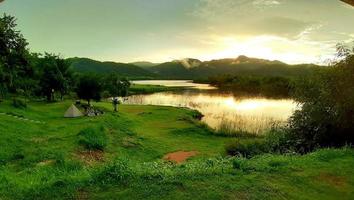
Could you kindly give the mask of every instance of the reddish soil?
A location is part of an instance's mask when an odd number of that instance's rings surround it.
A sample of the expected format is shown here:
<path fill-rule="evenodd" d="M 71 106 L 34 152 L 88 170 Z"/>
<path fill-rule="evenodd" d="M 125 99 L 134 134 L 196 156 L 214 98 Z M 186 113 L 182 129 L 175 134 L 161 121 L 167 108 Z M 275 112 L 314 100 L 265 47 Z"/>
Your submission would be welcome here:
<path fill-rule="evenodd" d="M 165 160 L 171 161 L 173 162 L 177 162 L 175 163 L 179 164 L 185 161 L 189 158 L 194 156 L 198 154 L 198 152 L 196 151 L 184 152 L 186 151 L 177 151 L 179 152 L 175 152 L 167 154 L 162 158 Z"/>

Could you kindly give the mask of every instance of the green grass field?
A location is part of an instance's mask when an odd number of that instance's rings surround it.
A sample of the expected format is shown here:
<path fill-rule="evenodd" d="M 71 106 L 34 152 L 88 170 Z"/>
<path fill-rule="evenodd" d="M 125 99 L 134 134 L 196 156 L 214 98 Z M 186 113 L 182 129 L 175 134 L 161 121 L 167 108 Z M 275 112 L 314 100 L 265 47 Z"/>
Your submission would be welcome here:
<path fill-rule="evenodd" d="M 71 105 L 69 101 L 54 103 L 33 102 L 25 109 L 14 109 L 8 100 L 0 103 L 0 114 L 0 124 L 0 199 L 171 199 L 339 199 L 354 199 L 354 150 L 349 148 L 320 150 L 304 156 L 292 155 L 263 155 L 248 159 L 226 157 L 224 147 L 231 138 L 213 135 L 207 127 L 193 119 L 194 111 L 172 107 L 120 105 L 118 114 L 111 112 L 112 104 L 102 102 L 94 105 L 107 111 L 104 115 L 90 118 L 86 117 L 71 119 L 63 118 L 64 112 Z M 78 132 L 89 127 L 102 127 L 108 139 L 107 145 L 103 151 L 89 151 L 79 144 Z M 199 152 L 196 156 L 179 165 L 164 161 L 162 157 L 168 153 L 182 150 Z"/>

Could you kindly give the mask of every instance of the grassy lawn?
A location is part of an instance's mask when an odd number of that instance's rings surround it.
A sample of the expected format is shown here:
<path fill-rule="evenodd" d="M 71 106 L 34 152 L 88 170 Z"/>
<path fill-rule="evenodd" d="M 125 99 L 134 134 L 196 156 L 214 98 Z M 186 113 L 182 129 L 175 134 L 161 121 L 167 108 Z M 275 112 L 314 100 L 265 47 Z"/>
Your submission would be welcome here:
<path fill-rule="evenodd" d="M 121 105 L 118 113 L 112 113 L 112 104 L 102 102 L 94 105 L 106 110 L 105 114 L 98 117 L 69 119 L 63 118 L 64 113 L 71 103 L 68 101 L 48 104 L 40 102 L 33 102 L 25 109 L 16 109 L 11 106 L 9 101 L 0 103 L 0 112 L 8 115 L 0 114 L 0 199 L 198 199 L 339 199 L 354 199 L 354 150 L 347 148 L 322 150 L 303 156 L 264 155 L 249 159 L 225 157 L 224 146 L 230 138 L 211 135 L 210 130 L 191 118 L 195 111 L 170 107 L 153 106 Z M 78 143 L 78 133 L 88 127 L 103 127 L 108 137 L 108 144 L 104 151 L 88 151 Z M 163 161 L 163 155 L 180 150 L 198 152 L 197 156 L 190 159 L 185 164 L 177 165 Z"/>

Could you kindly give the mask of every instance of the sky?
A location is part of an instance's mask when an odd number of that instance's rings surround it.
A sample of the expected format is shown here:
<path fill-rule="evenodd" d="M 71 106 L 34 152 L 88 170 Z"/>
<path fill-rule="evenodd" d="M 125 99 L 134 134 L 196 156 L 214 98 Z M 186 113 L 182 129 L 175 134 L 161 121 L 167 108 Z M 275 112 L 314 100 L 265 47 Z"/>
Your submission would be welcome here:
<path fill-rule="evenodd" d="M 129 62 L 140 61 L 162 62 L 185 58 L 196 58 L 202 60 L 208 60 L 224 58 L 235 58 L 240 55 L 274 60 L 278 60 L 292 64 L 303 63 L 323 63 L 333 56 L 335 52 L 335 44 L 340 43 L 351 44 L 354 40 L 354 7 L 337 0 L 59 0 L 5 0 L 0 5 L 0 13 L 6 13 L 17 17 L 18 28 L 28 40 L 30 51 L 58 53 L 65 57 L 86 57 L 103 61 Z"/>

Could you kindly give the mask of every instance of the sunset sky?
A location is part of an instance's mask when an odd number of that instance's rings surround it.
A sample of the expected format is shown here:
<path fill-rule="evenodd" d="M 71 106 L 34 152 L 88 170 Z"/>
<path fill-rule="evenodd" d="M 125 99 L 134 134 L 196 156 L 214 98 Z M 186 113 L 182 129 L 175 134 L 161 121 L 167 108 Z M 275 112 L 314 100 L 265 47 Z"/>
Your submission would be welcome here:
<path fill-rule="evenodd" d="M 121 62 L 144 61 L 161 62 L 189 57 L 206 60 L 235 57 L 242 55 L 282 61 L 289 63 L 320 63 L 331 57 L 334 53 L 335 44 L 339 42 L 348 43 L 354 41 L 354 8 L 338 0 L 59 0 L 6 0 L 0 4 L 0 12 L 15 15 L 18 19 L 18 28 L 28 40 L 31 50 L 37 52 L 48 52 L 59 53 L 65 57 L 87 57 L 99 60 L 117 61 Z"/>

